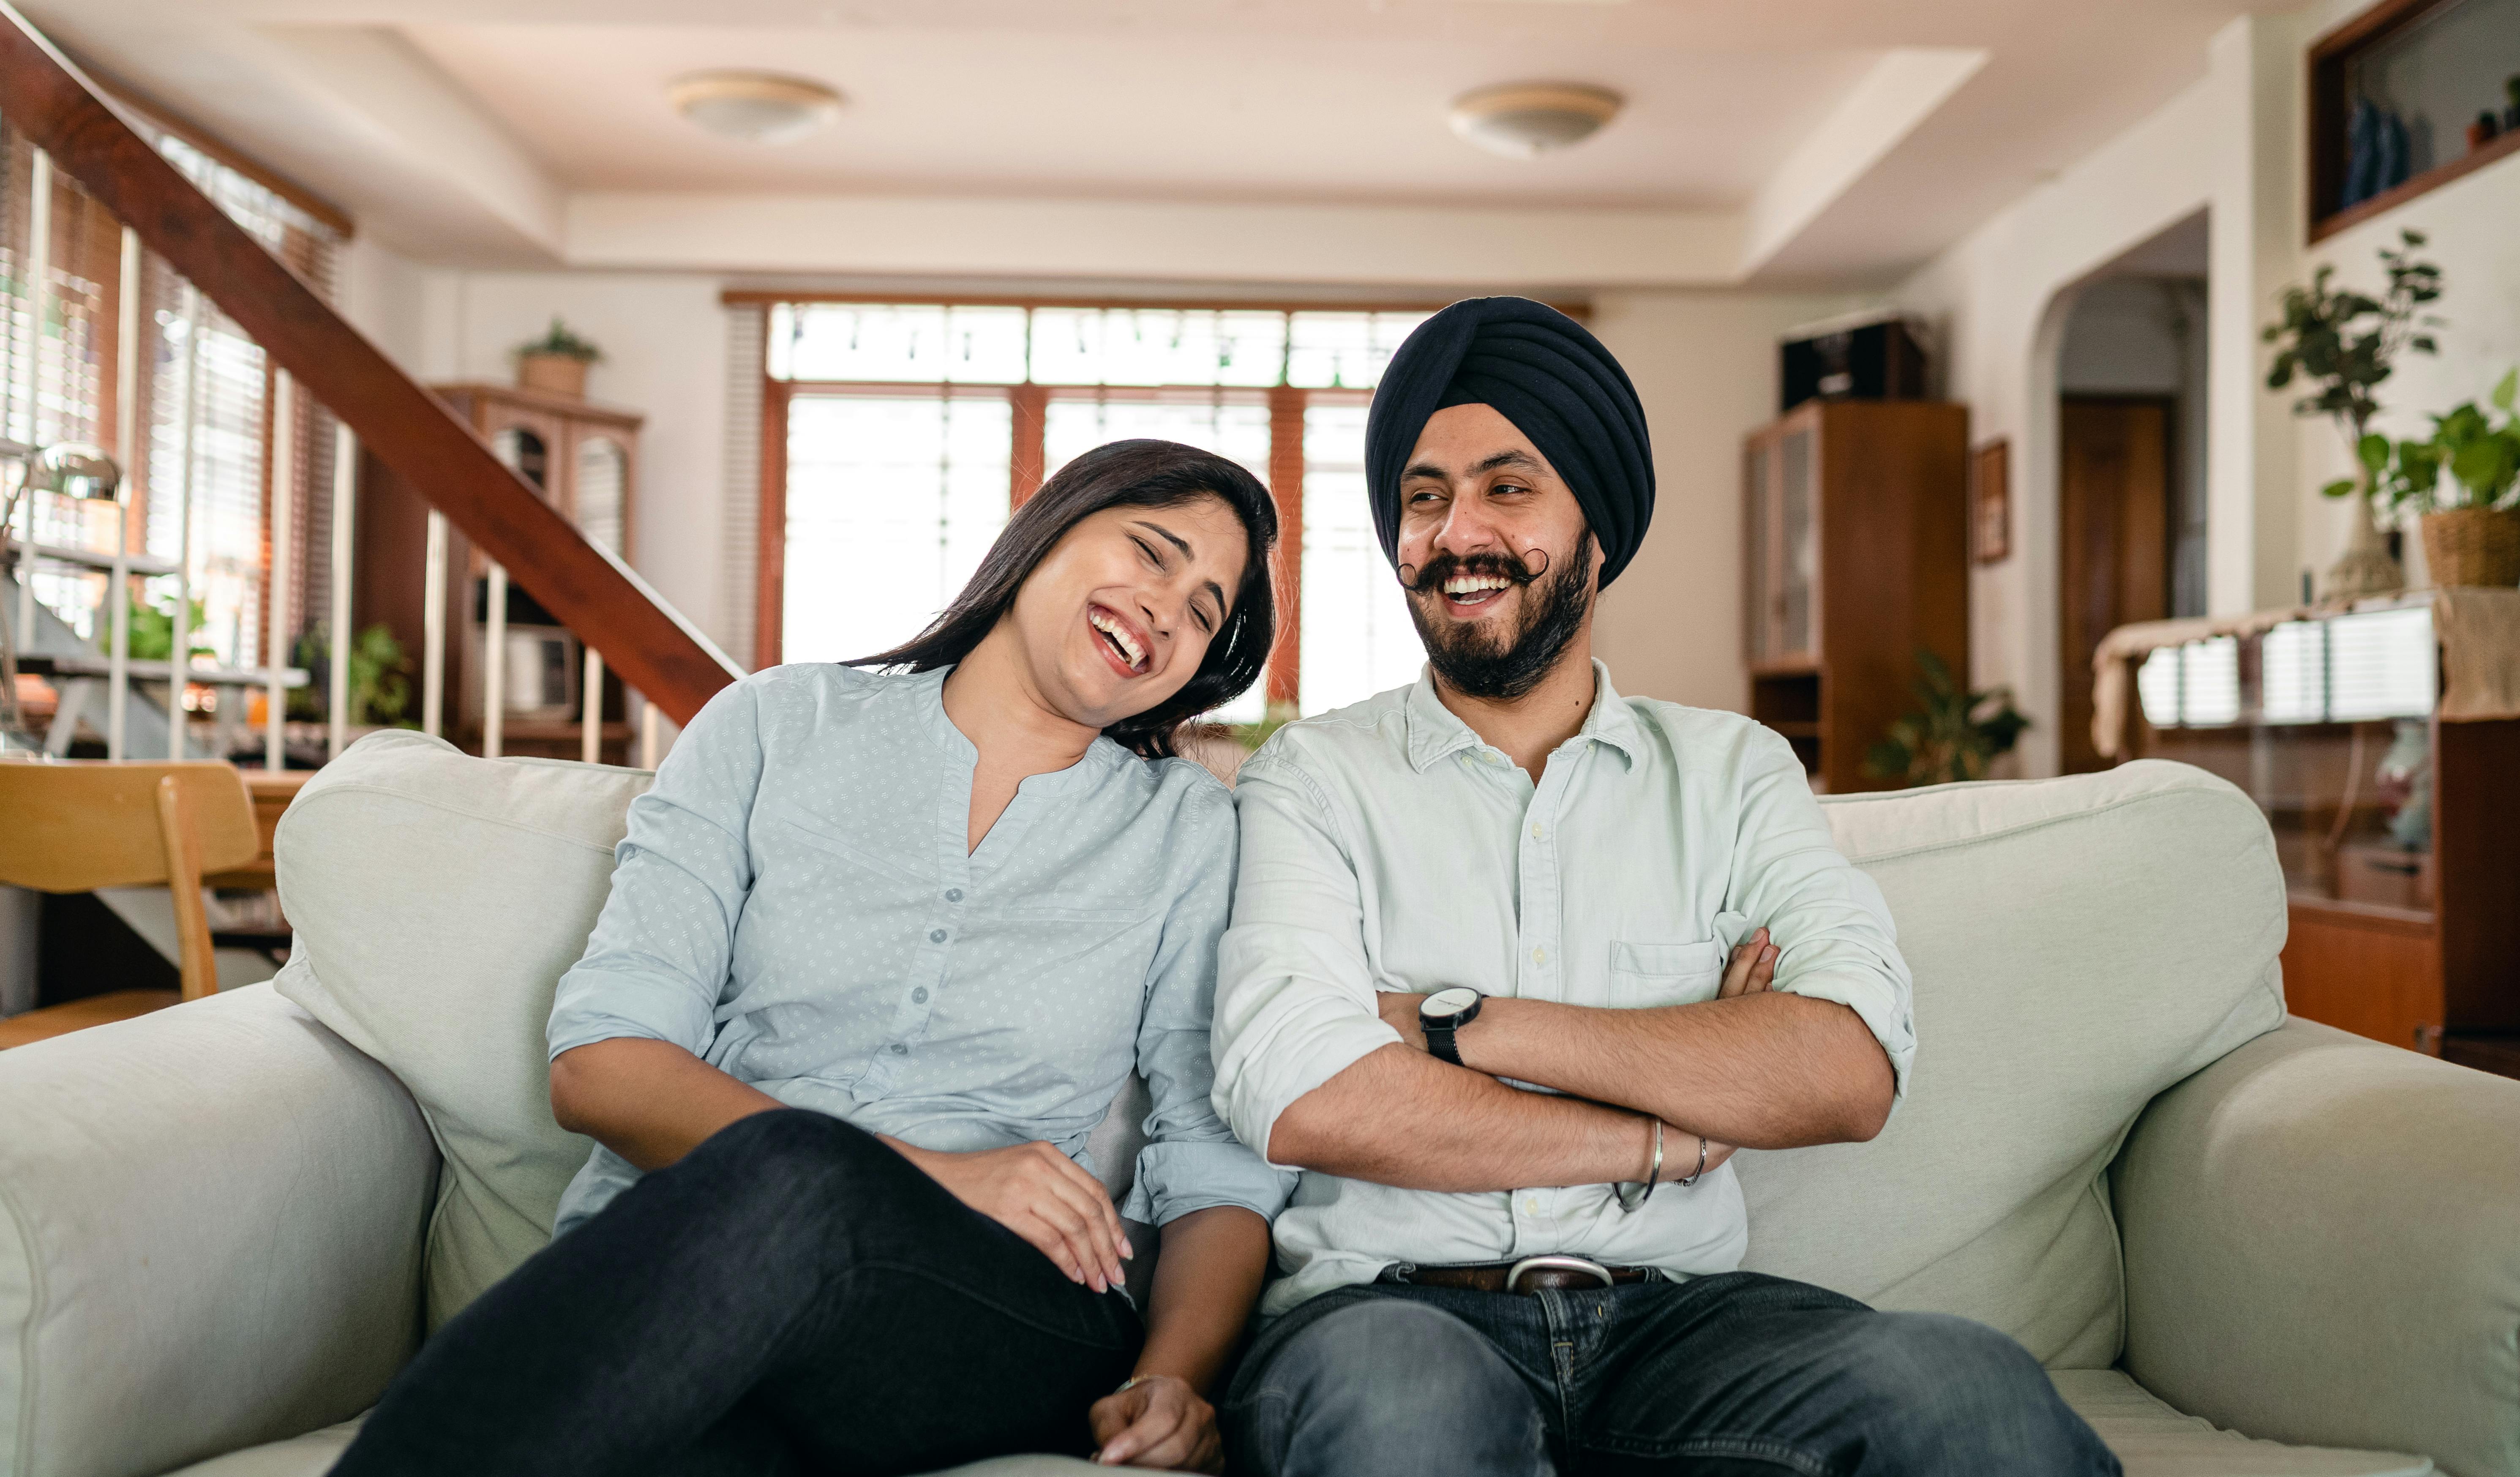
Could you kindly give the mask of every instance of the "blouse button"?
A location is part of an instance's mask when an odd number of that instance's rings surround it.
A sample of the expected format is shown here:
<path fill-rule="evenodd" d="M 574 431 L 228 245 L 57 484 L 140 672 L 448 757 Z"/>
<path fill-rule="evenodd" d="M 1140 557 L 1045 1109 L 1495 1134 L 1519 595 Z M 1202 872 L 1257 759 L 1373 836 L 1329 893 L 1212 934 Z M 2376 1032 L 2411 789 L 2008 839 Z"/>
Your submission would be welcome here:
<path fill-rule="evenodd" d="M 961 888 L 949 888 L 945 894 L 946 901 L 959 903 L 963 898 L 964 894 Z"/>
<path fill-rule="evenodd" d="M 919 987 L 914 990 L 913 998 L 914 1003 L 924 1004 L 928 998 L 928 990 L 924 987 Z"/>
<path fill-rule="evenodd" d="M 942 943 L 947 936 L 945 929 L 939 928 L 931 930 L 929 937 L 931 942 Z"/>
<path fill-rule="evenodd" d="M 890 1048 L 891 1052 L 895 1054 L 906 1054 L 908 1050 L 906 1044 L 900 1043 L 894 1043 Z"/>

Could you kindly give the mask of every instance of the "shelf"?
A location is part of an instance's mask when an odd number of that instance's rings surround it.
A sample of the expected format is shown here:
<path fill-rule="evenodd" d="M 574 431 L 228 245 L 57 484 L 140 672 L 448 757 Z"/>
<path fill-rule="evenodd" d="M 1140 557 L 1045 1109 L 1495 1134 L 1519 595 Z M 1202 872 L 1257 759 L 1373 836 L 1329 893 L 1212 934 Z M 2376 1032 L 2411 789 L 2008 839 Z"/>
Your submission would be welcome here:
<path fill-rule="evenodd" d="M 118 560 L 131 575 L 161 576 L 176 573 L 175 560 L 135 553 L 119 556 L 108 553 L 42 543 L 30 543 L 23 546 L 30 557 L 56 562 L 74 564 L 111 573 Z"/>
<path fill-rule="evenodd" d="M 1789 738 L 1799 738 L 1818 739 L 1821 736 L 1821 724 L 1816 721 L 1761 720 L 1765 725 L 1780 735 Z"/>
<path fill-rule="evenodd" d="M 2313 244 L 2349 230 L 2485 166 L 2520 151 L 2520 131 L 2507 132 L 2451 161 L 2437 165 L 2381 194 L 2314 221 L 2308 240 Z"/>
<path fill-rule="evenodd" d="M 2435 931 L 2436 919 L 2433 912 L 2377 904 L 2351 902 L 2298 890 L 2289 890 L 2288 897 L 2289 906 L 2338 921 L 2379 926 L 2387 931 L 2429 936 Z"/>
<path fill-rule="evenodd" d="M 1751 664 L 1748 669 L 1752 678 L 1798 677 L 1819 677 L 1820 665 L 1817 657 L 1803 657 Z"/>
<path fill-rule="evenodd" d="M 101 656 L 68 656 L 25 653 L 18 658 L 22 674 L 88 678 L 110 678 L 113 667 L 108 658 Z M 267 687 L 272 682 L 270 669 L 262 667 L 237 669 L 192 666 L 184 673 L 187 685 L 218 687 Z M 174 669 L 168 660 L 129 658 L 124 667 L 126 680 L 162 682 L 170 680 Z M 309 684 L 308 672 L 297 668 L 283 668 L 279 676 L 283 688 L 299 688 Z"/>

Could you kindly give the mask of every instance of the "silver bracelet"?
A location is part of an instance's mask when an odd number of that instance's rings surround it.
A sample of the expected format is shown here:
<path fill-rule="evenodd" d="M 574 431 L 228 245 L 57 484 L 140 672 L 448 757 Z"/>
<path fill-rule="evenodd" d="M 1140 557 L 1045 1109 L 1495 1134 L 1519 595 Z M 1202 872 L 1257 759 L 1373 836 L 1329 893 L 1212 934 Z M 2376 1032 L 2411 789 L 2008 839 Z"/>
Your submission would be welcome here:
<path fill-rule="evenodd" d="M 1707 1139 L 1699 1135 L 1700 1148 L 1696 1170 L 1687 1178 L 1673 1182 L 1679 1186 L 1686 1187 L 1693 1186 L 1706 1171 L 1709 1150 Z"/>
<path fill-rule="evenodd" d="M 1647 1175 L 1641 1184 L 1621 1183 L 1613 1186 L 1614 1194 L 1623 1213 L 1633 1213 L 1647 1199 L 1658 1182 L 1663 1163 L 1664 1153 L 1662 1123 L 1657 1114 L 1653 1119 L 1653 1137 L 1651 1157 Z"/>

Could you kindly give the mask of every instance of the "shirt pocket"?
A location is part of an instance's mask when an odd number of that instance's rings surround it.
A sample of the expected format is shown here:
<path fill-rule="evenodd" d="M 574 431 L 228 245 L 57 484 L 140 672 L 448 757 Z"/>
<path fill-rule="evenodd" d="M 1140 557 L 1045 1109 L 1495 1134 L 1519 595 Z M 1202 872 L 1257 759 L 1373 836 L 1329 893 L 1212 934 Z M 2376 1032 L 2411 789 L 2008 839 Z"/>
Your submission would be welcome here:
<path fill-rule="evenodd" d="M 1642 1007 L 1695 1003 L 1717 998 L 1726 954 L 1722 940 L 1712 939 L 1689 943 L 1671 943 L 1613 940 L 1609 952 L 1610 1004 L 1615 1007 Z"/>

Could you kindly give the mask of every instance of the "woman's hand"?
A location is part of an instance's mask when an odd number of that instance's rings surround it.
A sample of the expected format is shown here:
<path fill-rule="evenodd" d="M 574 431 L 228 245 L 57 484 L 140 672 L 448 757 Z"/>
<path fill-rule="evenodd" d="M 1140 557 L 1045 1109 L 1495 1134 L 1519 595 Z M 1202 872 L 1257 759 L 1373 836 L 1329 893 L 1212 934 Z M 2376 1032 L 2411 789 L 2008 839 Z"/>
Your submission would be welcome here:
<path fill-rule="evenodd" d="M 886 1137 L 886 1141 L 968 1206 L 1008 1228 L 1050 1258 L 1071 1279 L 1102 1293 L 1123 1282 L 1121 1261 L 1135 1256 L 1103 1185 L 1051 1143 L 1039 1141 L 1000 1149 L 966 1152 L 927 1151 Z"/>
<path fill-rule="evenodd" d="M 1223 1471 L 1223 1449 L 1212 1406 L 1177 1375 L 1141 1375 L 1126 1387 L 1094 1404 L 1088 1415 L 1099 1449 L 1094 1458 L 1098 1463 L 1214 1473 Z"/>

